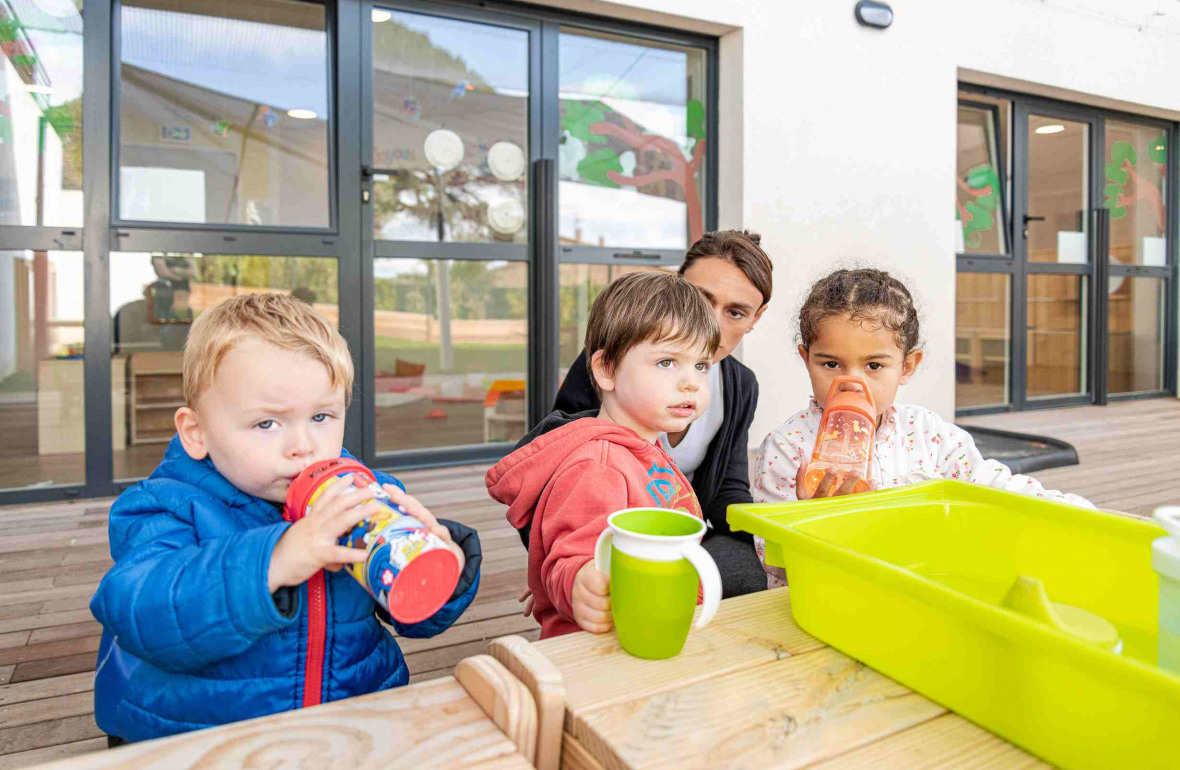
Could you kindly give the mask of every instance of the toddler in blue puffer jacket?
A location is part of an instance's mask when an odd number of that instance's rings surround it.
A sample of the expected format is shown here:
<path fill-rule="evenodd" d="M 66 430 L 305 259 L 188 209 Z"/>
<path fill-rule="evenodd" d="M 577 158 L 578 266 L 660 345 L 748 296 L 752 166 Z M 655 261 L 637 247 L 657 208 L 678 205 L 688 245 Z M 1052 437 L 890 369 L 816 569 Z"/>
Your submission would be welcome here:
<path fill-rule="evenodd" d="M 399 647 L 378 619 L 391 623 L 402 637 L 430 637 L 448 628 L 470 604 L 479 586 L 480 546 L 474 530 L 436 519 L 392 477 L 377 474 L 392 499 L 450 545 L 464 567 L 450 602 L 429 619 L 413 625 L 397 624 L 340 566 L 364 560 L 364 551 L 338 546 L 338 538 L 375 511 L 371 492 L 348 484 L 332 484 L 305 517 L 293 524 L 283 521 L 282 506 L 290 482 L 311 463 L 342 456 L 345 411 L 354 373 L 347 345 L 335 328 L 309 305 L 283 294 L 236 296 L 203 313 L 192 326 L 182 359 L 185 405 L 175 413 L 176 434 L 153 475 L 122 494 L 110 510 L 109 533 L 114 566 L 106 573 L 90 606 L 103 629 L 95 685 L 95 719 L 113 743 L 149 739 L 359 695 L 407 683 L 409 674 Z M 308 581 L 324 569 L 326 580 Z"/>

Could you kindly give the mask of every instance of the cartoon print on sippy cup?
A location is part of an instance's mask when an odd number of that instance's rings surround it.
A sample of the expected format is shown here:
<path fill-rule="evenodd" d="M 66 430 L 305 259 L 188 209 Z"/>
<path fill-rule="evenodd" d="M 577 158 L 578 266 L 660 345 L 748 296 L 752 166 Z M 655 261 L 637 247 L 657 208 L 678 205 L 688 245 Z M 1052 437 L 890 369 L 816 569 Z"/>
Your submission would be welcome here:
<path fill-rule="evenodd" d="M 862 379 L 850 376 L 836 377 L 830 387 L 811 460 L 803 483 L 808 497 L 829 496 L 817 491 L 829 470 L 834 476 L 827 490 L 830 494 L 841 488 L 849 478 L 855 478 L 851 493 L 861 493 L 869 490 L 870 466 L 876 423 L 876 409 L 871 390 Z"/>

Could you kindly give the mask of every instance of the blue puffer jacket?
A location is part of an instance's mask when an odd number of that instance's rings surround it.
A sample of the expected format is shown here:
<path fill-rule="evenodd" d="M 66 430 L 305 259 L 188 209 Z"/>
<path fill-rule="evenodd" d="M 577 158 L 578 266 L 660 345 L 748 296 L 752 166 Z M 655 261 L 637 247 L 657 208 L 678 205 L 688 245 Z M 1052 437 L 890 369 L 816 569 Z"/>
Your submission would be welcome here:
<path fill-rule="evenodd" d="M 248 495 L 230 484 L 209 462 L 192 460 L 174 437 L 161 464 L 149 478 L 123 493 L 110 510 L 109 533 L 114 566 L 106 573 L 90 606 L 103 628 L 95 686 L 95 718 L 102 731 L 129 741 L 149 739 L 359 695 L 405 684 L 410 675 L 398 645 L 377 619 L 375 601 L 344 570 L 270 595 L 266 580 L 272 548 L 288 527 L 277 505 Z M 468 565 L 450 602 L 430 619 L 410 626 L 394 624 L 400 636 L 428 638 L 448 628 L 473 600 L 479 581 L 479 544 L 473 530 L 444 521 L 467 555 Z M 314 661 L 319 646 L 308 632 L 313 625 L 322 632 L 321 692 L 304 695 L 305 681 L 318 673 L 307 668 L 309 648 Z M 309 590 L 322 593 L 323 602 L 309 601 Z M 379 473 L 382 483 L 401 483 Z"/>

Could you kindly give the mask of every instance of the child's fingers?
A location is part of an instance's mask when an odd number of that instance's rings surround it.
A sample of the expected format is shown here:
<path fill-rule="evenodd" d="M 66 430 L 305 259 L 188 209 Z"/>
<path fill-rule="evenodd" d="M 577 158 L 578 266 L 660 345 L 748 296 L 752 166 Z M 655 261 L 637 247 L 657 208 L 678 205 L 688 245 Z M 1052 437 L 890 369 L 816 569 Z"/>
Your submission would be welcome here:
<path fill-rule="evenodd" d="M 600 634 L 608 633 L 613 627 L 613 620 L 609 615 L 604 618 L 601 617 L 593 619 L 589 617 L 583 619 L 579 622 L 579 626 L 584 630 L 591 633 Z"/>
<path fill-rule="evenodd" d="M 590 593 L 586 593 L 578 598 L 586 607 L 599 612 L 609 613 L 611 609 L 611 600 L 609 595 L 605 596 Z"/>
<path fill-rule="evenodd" d="M 450 533 L 422 503 L 396 486 L 387 484 L 383 487 L 393 502 L 402 507 L 408 515 L 418 520 L 433 534 L 448 542 L 452 540 Z"/>
<path fill-rule="evenodd" d="M 820 498 L 829 496 L 832 487 L 837 477 L 833 471 L 827 470 L 823 478 L 820 482 L 815 491 L 813 497 Z"/>
<path fill-rule="evenodd" d="M 583 585 L 591 594 L 599 596 L 609 596 L 610 590 L 608 577 L 591 564 L 586 568 L 584 568 L 585 575 L 583 581 Z"/>
<path fill-rule="evenodd" d="M 345 565 L 363 562 L 367 557 L 367 551 L 364 549 L 359 549 L 336 545 L 325 551 L 325 558 L 331 560 L 329 563 L 338 565 Z"/>
<path fill-rule="evenodd" d="M 860 479 L 859 473 L 853 472 L 848 475 L 843 483 L 836 492 L 837 495 L 848 495 L 853 494 L 856 484 Z"/>
<path fill-rule="evenodd" d="M 344 509 L 336 513 L 330 520 L 326 520 L 325 525 L 329 527 L 332 534 L 337 538 L 342 537 L 366 519 L 379 513 L 382 508 L 381 504 L 373 500 L 369 500 L 358 505 Z"/>
<path fill-rule="evenodd" d="M 808 494 L 805 487 L 805 482 L 807 471 L 807 465 L 803 462 L 797 471 L 795 488 L 797 499 L 802 500 L 809 499 L 812 495 Z"/>
<path fill-rule="evenodd" d="M 360 488 L 349 485 L 334 484 L 324 493 L 325 497 L 320 499 L 309 509 L 308 514 L 330 518 L 364 503 L 374 498 L 374 491 L 368 488 Z M 336 493 L 328 497 L 332 492 Z"/>

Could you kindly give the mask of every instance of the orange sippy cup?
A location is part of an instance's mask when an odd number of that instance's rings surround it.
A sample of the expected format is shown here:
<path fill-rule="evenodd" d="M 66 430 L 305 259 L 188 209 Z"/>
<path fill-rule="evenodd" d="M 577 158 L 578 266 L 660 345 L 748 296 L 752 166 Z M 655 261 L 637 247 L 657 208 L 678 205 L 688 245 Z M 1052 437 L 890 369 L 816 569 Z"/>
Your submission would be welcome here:
<path fill-rule="evenodd" d="M 835 471 L 836 478 L 830 489 L 829 495 L 839 488 L 851 472 L 859 475 L 852 491 L 858 493 L 868 491 L 870 466 L 876 423 L 876 409 L 868 384 L 858 377 L 836 377 L 830 388 L 812 456 L 803 483 L 808 495 L 812 497 L 828 470 Z M 841 390 L 842 385 L 856 384 L 861 390 Z"/>

